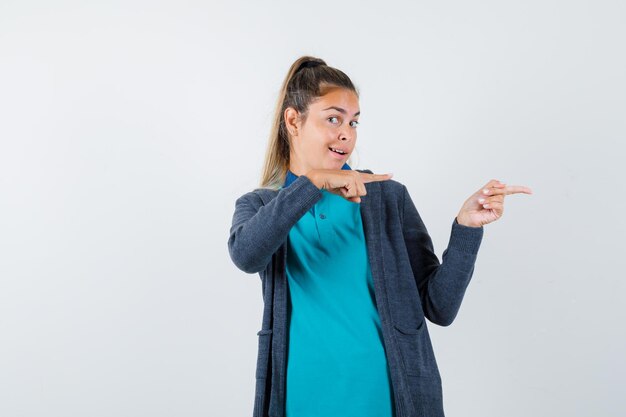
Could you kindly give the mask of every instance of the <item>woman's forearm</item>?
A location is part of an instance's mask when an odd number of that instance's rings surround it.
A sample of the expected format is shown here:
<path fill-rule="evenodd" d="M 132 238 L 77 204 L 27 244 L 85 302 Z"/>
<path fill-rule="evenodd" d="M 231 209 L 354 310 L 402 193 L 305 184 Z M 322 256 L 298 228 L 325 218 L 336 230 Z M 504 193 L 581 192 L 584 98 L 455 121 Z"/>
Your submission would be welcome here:
<path fill-rule="evenodd" d="M 277 195 L 267 205 L 263 205 L 258 195 L 252 192 L 243 195 L 237 200 L 228 242 L 228 248 L 232 260 L 238 268 L 247 273 L 253 273 L 262 271 L 270 261 L 271 257 L 285 240 L 291 228 L 322 196 L 321 190 L 305 175 L 301 175 L 287 187 L 280 190 Z"/>

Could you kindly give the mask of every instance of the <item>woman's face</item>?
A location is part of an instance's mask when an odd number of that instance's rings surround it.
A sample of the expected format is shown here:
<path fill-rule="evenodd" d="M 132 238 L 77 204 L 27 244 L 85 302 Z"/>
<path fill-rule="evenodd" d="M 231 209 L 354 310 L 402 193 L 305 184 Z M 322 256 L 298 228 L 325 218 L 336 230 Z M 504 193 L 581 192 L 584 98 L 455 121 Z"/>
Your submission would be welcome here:
<path fill-rule="evenodd" d="M 297 175 L 303 175 L 312 169 L 341 169 L 353 151 L 356 143 L 358 119 L 360 113 L 357 95 L 349 89 L 337 87 L 330 90 L 325 94 L 310 104 L 307 117 L 303 124 L 298 117 L 298 112 L 292 108 L 286 109 L 284 114 L 287 127 L 290 132 L 290 170 Z"/>

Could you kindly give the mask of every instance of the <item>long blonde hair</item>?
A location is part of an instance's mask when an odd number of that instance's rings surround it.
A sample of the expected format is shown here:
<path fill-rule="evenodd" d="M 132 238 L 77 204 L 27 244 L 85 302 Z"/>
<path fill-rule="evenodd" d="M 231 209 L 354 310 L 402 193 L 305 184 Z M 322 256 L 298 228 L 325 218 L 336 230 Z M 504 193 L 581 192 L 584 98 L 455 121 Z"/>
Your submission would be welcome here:
<path fill-rule="evenodd" d="M 284 120 L 284 112 L 289 106 L 295 109 L 302 115 L 302 122 L 305 122 L 310 103 L 319 97 L 323 96 L 330 88 L 341 87 L 349 89 L 359 96 L 359 92 L 347 75 L 340 70 L 326 65 L 324 60 L 310 56 L 302 56 L 292 64 L 282 84 L 276 105 L 260 184 L 261 188 L 279 189 L 284 183 L 286 174 L 289 167 L 290 149 L 290 138 Z M 351 165 L 351 156 L 348 160 L 348 165 Z"/>

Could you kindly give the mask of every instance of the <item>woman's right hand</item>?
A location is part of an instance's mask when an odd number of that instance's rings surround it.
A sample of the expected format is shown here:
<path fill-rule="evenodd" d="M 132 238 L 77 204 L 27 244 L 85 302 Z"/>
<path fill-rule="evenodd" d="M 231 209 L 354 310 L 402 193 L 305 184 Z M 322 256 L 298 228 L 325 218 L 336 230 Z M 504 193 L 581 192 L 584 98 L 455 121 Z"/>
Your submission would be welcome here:
<path fill-rule="evenodd" d="M 364 173 L 354 170 L 312 169 L 304 175 L 312 181 L 319 189 L 323 189 L 343 197 L 352 202 L 361 203 L 360 197 L 366 195 L 365 183 L 389 180 L 393 174 L 374 174 Z"/>

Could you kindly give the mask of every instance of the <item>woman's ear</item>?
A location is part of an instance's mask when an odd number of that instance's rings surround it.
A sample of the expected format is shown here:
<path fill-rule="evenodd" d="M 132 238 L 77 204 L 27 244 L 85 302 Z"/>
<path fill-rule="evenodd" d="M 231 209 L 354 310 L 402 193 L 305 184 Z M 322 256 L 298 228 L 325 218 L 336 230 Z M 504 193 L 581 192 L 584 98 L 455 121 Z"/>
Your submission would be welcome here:
<path fill-rule="evenodd" d="M 297 136 L 299 115 L 298 111 L 291 107 L 287 107 L 284 112 L 284 118 L 286 127 L 288 131 L 291 136 Z"/>

